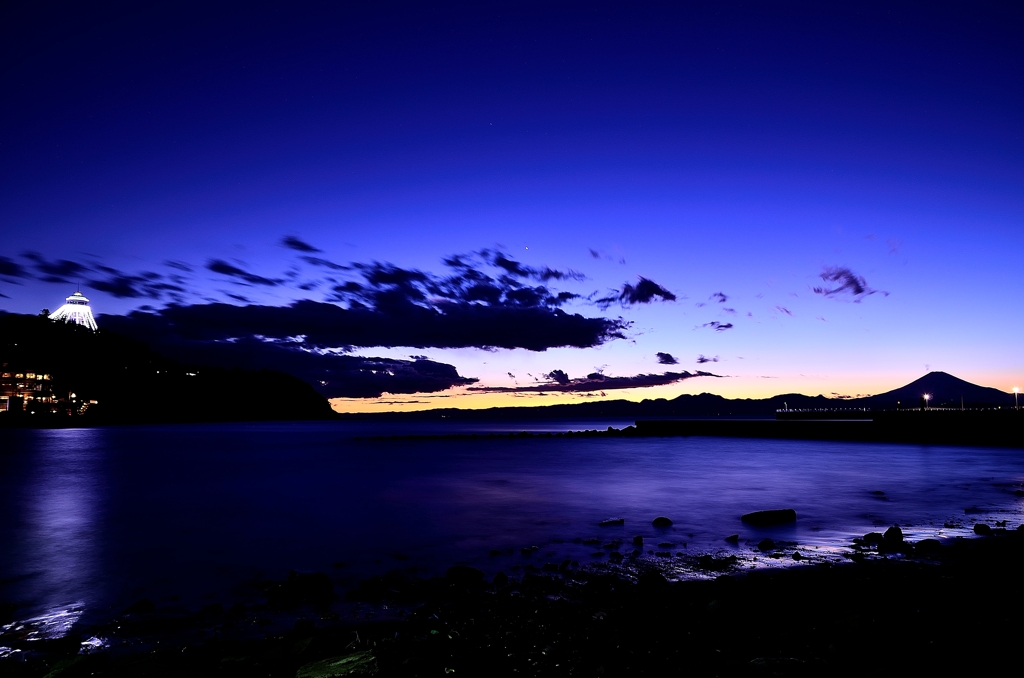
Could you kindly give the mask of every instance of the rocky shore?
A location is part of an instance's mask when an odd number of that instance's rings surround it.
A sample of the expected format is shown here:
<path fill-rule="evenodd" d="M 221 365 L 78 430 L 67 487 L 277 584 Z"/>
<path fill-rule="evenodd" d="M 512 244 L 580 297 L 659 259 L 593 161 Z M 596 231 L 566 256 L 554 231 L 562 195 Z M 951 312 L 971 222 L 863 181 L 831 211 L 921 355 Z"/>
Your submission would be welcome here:
<path fill-rule="evenodd" d="M 975 538 L 906 542 L 898 526 L 862 536 L 839 559 L 804 555 L 783 543 L 762 543 L 742 557 L 695 556 L 684 564 L 703 578 L 672 582 L 679 558 L 638 548 L 592 565 L 564 562 L 533 566 L 486 580 L 480 570 L 454 565 L 444 577 L 421 579 L 408 571 L 392 571 L 339 595 L 329 575 L 292 573 L 285 581 L 259 583 L 262 603 L 188 611 L 162 608 L 147 600 L 138 601 L 109 623 L 89 628 L 73 627 L 64 637 L 47 639 L 27 625 L 12 624 L 17 610 L 0 608 L 0 671 L 6 676 L 281 676 L 305 678 L 358 675 L 405 676 L 527 676 L 702 675 L 781 676 L 946 671 L 953 667 L 982 671 L 1016 661 L 1024 588 L 1020 571 L 1024 547 L 1024 529 L 978 524 Z M 755 559 L 789 567 L 751 567 Z"/>

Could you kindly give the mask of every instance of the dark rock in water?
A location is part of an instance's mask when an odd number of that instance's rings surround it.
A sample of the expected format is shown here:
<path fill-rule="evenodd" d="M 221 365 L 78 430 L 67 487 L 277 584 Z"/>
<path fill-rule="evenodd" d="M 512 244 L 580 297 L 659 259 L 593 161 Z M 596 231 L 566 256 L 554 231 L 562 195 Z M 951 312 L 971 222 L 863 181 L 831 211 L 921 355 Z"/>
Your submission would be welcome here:
<path fill-rule="evenodd" d="M 1019 489 L 1014 491 L 1014 495 L 1020 497 L 1024 497 L 1024 490 Z"/>
<path fill-rule="evenodd" d="M 920 552 L 931 552 L 938 551 L 941 547 L 941 542 L 936 539 L 928 538 L 930 539 L 924 539 L 918 542 L 914 545 L 916 550 Z"/>
<path fill-rule="evenodd" d="M 309 635 L 315 632 L 316 628 L 315 620 L 305 618 L 301 618 L 294 621 L 292 632 L 298 635 Z"/>
<path fill-rule="evenodd" d="M 662 528 L 669 527 L 673 525 L 673 521 L 669 518 L 662 516 L 658 516 L 651 522 L 654 527 Z"/>
<path fill-rule="evenodd" d="M 469 566 L 460 565 L 456 565 L 447 569 L 445 577 L 448 581 L 454 583 L 464 585 L 469 585 L 478 584 L 483 581 L 483 571 Z"/>
<path fill-rule="evenodd" d="M 542 571 L 549 572 L 555 572 L 559 571 L 559 565 L 552 563 L 546 563 L 541 567 Z"/>
<path fill-rule="evenodd" d="M 620 562 L 623 560 L 623 556 L 619 551 L 614 551 L 608 554 L 611 561 L 616 562 Z"/>
<path fill-rule="evenodd" d="M 505 586 L 508 584 L 509 580 L 508 576 L 503 572 L 499 571 L 500 572 L 496 573 L 492 581 L 493 585 L 500 588 Z"/>
<path fill-rule="evenodd" d="M 520 551 L 522 555 L 527 556 L 531 555 L 535 551 L 539 550 L 539 546 L 530 546 L 528 547 L 521 547 Z"/>
<path fill-rule="evenodd" d="M 739 535 L 738 534 L 734 534 L 729 536 L 725 538 L 725 541 L 732 544 L 738 544 L 739 539 Z"/>
<path fill-rule="evenodd" d="M 964 509 L 964 513 L 968 515 L 986 513 L 985 509 L 977 507 L 968 507 Z"/>
<path fill-rule="evenodd" d="M 569 559 L 566 559 L 561 562 L 559 566 L 559 570 L 564 572 L 569 570 L 573 562 Z"/>
<path fill-rule="evenodd" d="M 776 544 L 773 540 L 769 538 L 765 538 L 758 543 L 758 549 L 762 551 L 768 551 L 776 548 Z"/>
<path fill-rule="evenodd" d="M 320 603 L 328 602 L 334 595 L 334 585 L 329 576 L 321 572 L 305 573 L 290 570 L 285 587 L 287 596 L 305 601 Z"/>
<path fill-rule="evenodd" d="M 489 553 L 490 557 L 496 557 L 501 555 L 502 553 L 500 550 L 496 549 L 491 549 Z"/>
<path fill-rule="evenodd" d="M 205 618 L 218 617 L 224 614 L 224 608 L 222 603 L 211 603 L 202 607 L 199 612 L 200 616 Z"/>
<path fill-rule="evenodd" d="M 991 528 L 987 525 L 983 523 L 978 523 L 974 525 L 973 530 L 975 534 L 982 536 L 992 536 L 993 532 Z"/>
<path fill-rule="evenodd" d="M 672 556 L 672 553 L 669 551 L 656 551 L 654 556 L 667 558 Z"/>
<path fill-rule="evenodd" d="M 875 490 L 871 492 L 872 495 L 879 496 L 885 496 L 886 492 L 879 490 Z"/>
<path fill-rule="evenodd" d="M 881 543 L 883 540 L 883 535 L 878 532 L 868 532 L 863 538 L 863 542 L 870 545 L 875 544 Z"/>
<path fill-rule="evenodd" d="M 675 547 L 677 545 L 673 542 L 660 542 L 657 546 L 662 549 Z"/>
<path fill-rule="evenodd" d="M 599 522 L 598 525 L 601 526 L 609 526 L 624 525 L 624 518 L 611 518 Z"/>
<path fill-rule="evenodd" d="M 806 560 L 806 557 L 801 554 L 797 551 L 795 551 L 792 555 L 792 559 L 796 561 Z"/>
<path fill-rule="evenodd" d="M 763 527 L 787 524 L 796 521 L 797 517 L 796 513 L 794 509 L 778 509 L 776 510 L 766 510 L 749 513 L 741 516 L 741 520 L 745 523 L 759 527 Z"/>
<path fill-rule="evenodd" d="M 898 525 L 894 525 L 886 530 L 883 535 L 883 539 L 885 542 L 890 544 L 903 542 L 904 537 L 901 529 Z"/>
<path fill-rule="evenodd" d="M 154 602 L 148 598 L 144 598 L 137 601 L 124 610 L 124 614 L 146 614 L 155 612 L 156 606 Z"/>
<path fill-rule="evenodd" d="M 644 540 L 642 536 L 638 535 L 632 539 L 633 546 L 642 547 L 643 545 Z"/>
<path fill-rule="evenodd" d="M 643 589 L 656 591 L 667 589 L 670 585 L 667 579 L 659 572 L 652 570 L 640 575 L 637 580 L 637 585 Z"/>

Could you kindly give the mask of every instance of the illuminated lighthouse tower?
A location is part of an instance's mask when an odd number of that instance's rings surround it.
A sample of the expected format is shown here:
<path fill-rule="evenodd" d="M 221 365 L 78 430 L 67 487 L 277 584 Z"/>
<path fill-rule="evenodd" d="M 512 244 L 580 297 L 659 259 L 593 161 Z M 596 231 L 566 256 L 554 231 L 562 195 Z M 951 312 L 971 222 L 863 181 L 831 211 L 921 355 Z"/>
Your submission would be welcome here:
<path fill-rule="evenodd" d="M 88 328 L 93 331 L 97 331 L 97 325 L 94 319 L 88 300 L 80 291 L 76 291 L 74 294 L 66 298 L 66 303 L 48 317 L 52 320 L 56 320 L 74 323 Z"/>

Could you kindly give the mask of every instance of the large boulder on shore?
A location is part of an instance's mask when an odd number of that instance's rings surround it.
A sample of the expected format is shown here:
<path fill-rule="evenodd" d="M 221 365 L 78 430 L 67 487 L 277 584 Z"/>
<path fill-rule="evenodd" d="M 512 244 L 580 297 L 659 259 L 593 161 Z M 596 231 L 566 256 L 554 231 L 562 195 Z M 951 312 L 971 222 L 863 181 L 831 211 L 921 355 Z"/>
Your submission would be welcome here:
<path fill-rule="evenodd" d="M 902 530 L 898 525 L 894 525 L 886 530 L 883 537 L 884 542 L 891 544 L 899 544 L 903 542 L 904 538 Z"/>
<path fill-rule="evenodd" d="M 774 510 L 765 510 L 748 513 L 741 516 L 741 520 L 745 523 L 758 527 L 766 527 L 786 524 L 795 522 L 797 518 L 795 509 L 776 509 Z"/>
<path fill-rule="evenodd" d="M 445 577 L 451 583 L 460 585 L 471 586 L 478 585 L 483 581 L 484 575 L 482 571 L 473 567 L 462 565 L 455 565 L 447 569 Z"/>

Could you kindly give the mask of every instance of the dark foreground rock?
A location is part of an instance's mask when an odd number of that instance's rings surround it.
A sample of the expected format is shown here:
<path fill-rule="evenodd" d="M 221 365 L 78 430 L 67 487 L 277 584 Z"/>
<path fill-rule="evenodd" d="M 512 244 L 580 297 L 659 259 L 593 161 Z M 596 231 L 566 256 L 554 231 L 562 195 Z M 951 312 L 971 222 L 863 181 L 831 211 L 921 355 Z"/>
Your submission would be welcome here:
<path fill-rule="evenodd" d="M 633 566 L 501 577 L 488 584 L 478 570 L 454 567 L 446 576 L 424 581 L 396 576 L 362 594 L 378 612 L 414 600 L 403 620 L 339 622 L 336 611 L 307 609 L 289 630 L 246 639 L 240 630 L 260 627 L 261 610 L 209 611 L 187 618 L 188 633 L 137 637 L 136 644 L 117 651 L 78 654 L 78 642 L 35 653 L 27 661 L 0 660 L 3 676 L 302 676 L 601 676 L 676 675 L 763 676 L 860 675 L 883 666 L 886 675 L 987 675 L 1018 660 L 1019 612 L 1024 604 L 1024 579 L 1018 574 L 1024 551 L 1024 532 L 1010 529 L 988 537 L 929 544 L 927 562 L 882 556 L 840 566 L 802 565 L 788 569 L 753 571 L 739 577 L 726 560 L 707 556 L 709 577 L 717 570 L 731 573 L 703 581 L 669 582 L 655 560 L 634 562 Z M 119 620 L 107 628 L 82 632 L 112 635 L 127 622 Z M 138 615 L 159 618 L 160 611 Z"/>
<path fill-rule="evenodd" d="M 776 510 L 765 510 L 748 513 L 741 516 L 742 522 L 757 527 L 767 527 L 791 523 L 796 521 L 797 517 L 796 513 L 794 509 L 780 509 Z"/>

